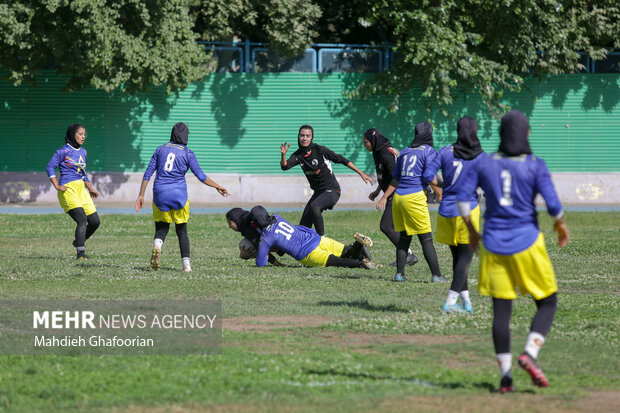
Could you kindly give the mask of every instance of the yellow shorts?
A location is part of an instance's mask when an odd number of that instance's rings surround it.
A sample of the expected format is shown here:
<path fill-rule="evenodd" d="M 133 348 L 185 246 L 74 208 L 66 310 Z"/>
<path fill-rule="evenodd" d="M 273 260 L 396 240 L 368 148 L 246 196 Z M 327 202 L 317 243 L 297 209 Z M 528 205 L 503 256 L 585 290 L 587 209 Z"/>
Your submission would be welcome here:
<path fill-rule="evenodd" d="M 406 231 L 407 235 L 431 233 L 431 224 L 425 191 L 419 191 L 419 192 L 402 196 L 394 194 L 392 206 L 393 214 L 394 228 L 397 232 Z"/>
<path fill-rule="evenodd" d="M 189 198 L 185 205 L 182 209 L 176 210 L 172 209 L 168 211 L 161 211 L 153 202 L 153 220 L 156 222 L 177 223 L 175 224 L 187 223 L 189 218 Z"/>
<path fill-rule="evenodd" d="M 322 235 L 319 245 L 305 257 L 300 262 L 304 265 L 310 267 L 325 267 L 329 255 L 334 255 L 337 257 L 341 256 L 345 245 L 339 242 L 326 237 Z"/>
<path fill-rule="evenodd" d="M 517 286 L 522 294 L 531 294 L 536 301 L 545 298 L 558 291 L 554 271 L 547 253 L 542 231 L 535 242 L 527 249 L 519 253 L 511 255 L 500 255 L 492 253 L 480 246 L 480 276 L 478 288 L 481 295 L 489 295 L 495 298 L 504 299 L 517 299 Z"/>
<path fill-rule="evenodd" d="M 469 232 L 461 216 L 448 218 L 437 214 L 437 227 L 435 239 L 438 242 L 449 245 L 455 246 L 458 244 L 469 244 Z M 480 207 L 476 206 L 471 212 L 470 217 L 473 225 L 477 232 L 479 229 Z"/>
<path fill-rule="evenodd" d="M 81 207 L 83 208 L 87 216 L 96 212 L 96 208 L 88 190 L 85 185 L 83 180 L 80 179 L 64 184 L 67 189 L 65 192 L 57 191 L 58 200 L 65 213 L 72 209 Z"/>

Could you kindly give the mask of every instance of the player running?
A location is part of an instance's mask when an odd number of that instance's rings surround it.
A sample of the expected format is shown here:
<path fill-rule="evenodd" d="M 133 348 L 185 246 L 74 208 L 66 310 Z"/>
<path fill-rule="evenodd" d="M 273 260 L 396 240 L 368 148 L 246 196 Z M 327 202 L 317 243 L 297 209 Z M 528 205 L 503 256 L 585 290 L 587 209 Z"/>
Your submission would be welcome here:
<path fill-rule="evenodd" d="M 364 147 L 372 154 L 376 169 L 378 186 L 376 190 L 372 191 L 369 195 L 369 200 L 374 201 L 381 191 L 387 191 L 390 185 L 397 186 L 399 182 L 393 178 L 393 172 L 394 168 L 399 152 L 397 149 L 393 148 L 391 143 L 378 129 L 372 128 L 364 132 L 363 139 Z M 387 198 L 380 222 L 380 229 L 396 247 L 398 243 L 400 235 L 394 228 L 392 206 L 393 194 Z M 406 260 L 407 265 L 413 265 L 418 262 L 418 259 L 409 248 Z M 396 266 L 396 261 L 391 265 Z"/>
<path fill-rule="evenodd" d="M 298 149 L 286 160 L 286 154 L 291 145 L 286 142 L 280 146 L 281 158 L 280 164 L 282 170 L 288 170 L 295 166 L 300 165 L 305 174 L 313 193 L 304 210 L 299 224 L 310 228 L 314 225 L 317 233 L 322 236 L 325 232 L 322 211 L 333 209 L 341 194 L 341 188 L 333 173 L 331 163 L 335 162 L 345 165 L 359 174 L 365 183 L 373 184 L 373 180 L 347 159 L 324 146 L 313 143 L 313 128 L 309 125 L 301 125 L 298 134 Z"/>
<path fill-rule="evenodd" d="M 189 216 L 189 202 L 185 175 L 188 170 L 192 171 L 197 178 L 207 186 L 215 188 L 219 194 L 225 197 L 230 195 L 227 190 L 216 183 L 203 172 L 199 165 L 194 152 L 187 148 L 189 129 L 184 123 L 176 123 L 172 130 L 170 141 L 156 149 L 145 172 L 138 197 L 135 204 L 135 208 L 137 212 L 141 210 L 144 203 L 144 195 L 150 179 L 154 172 L 157 172 L 153 188 L 153 219 L 155 223 L 155 232 L 151 262 L 151 266 L 154 270 L 158 270 L 160 266 L 161 252 L 164 241 L 169 230 L 169 224 L 174 221 L 179 243 L 182 260 L 182 267 L 185 272 L 191 272 L 190 253 L 190 244 L 187 232 L 187 223 Z"/>
<path fill-rule="evenodd" d="M 65 145 L 57 150 L 50 160 L 46 168 L 49 179 L 56 190 L 59 202 L 64 211 L 76 222 L 75 237 L 72 245 L 76 248 L 78 260 L 87 260 L 88 257 L 85 252 L 85 241 L 90 238 L 100 225 L 100 221 L 92 198 L 97 198 L 99 194 L 92 185 L 86 172 L 87 151 L 82 147 L 86 137 L 84 125 L 74 123 L 68 127 L 65 137 Z M 60 174 L 60 180 L 56 178 L 55 171 L 58 167 Z"/>
<path fill-rule="evenodd" d="M 548 213 L 555 218 L 554 231 L 558 232 L 558 243 L 561 248 L 569 242 L 569 232 L 564 220 L 562 207 L 558 198 L 545 162 L 532 154 L 528 140 L 530 130 L 528 120 L 522 112 L 512 110 L 501 119 L 499 152 L 481 155 L 477 168 L 463 176 L 457 198 L 459 211 L 469 229 L 470 245 L 474 250 L 478 247 L 480 236 L 473 224 L 471 216 L 471 195 L 479 185 L 484 191 L 486 200 L 485 222 L 480 251 L 480 269 L 479 290 L 482 295 L 491 295 L 493 302 L 493 339 L 500 372 L 500 393 L 513 391 L 511 342 L 510 337 L 510 322 L 513 300 L 517 298 L 517 286 L 522 294 L 531 294 L 535 301 L 537 310 L 533 318 L 524 351 L 518 358 L 518 363 L 531 377 L 535 386 L 548 387 L 549 382 L 537 362 L 539 352 L 552 325 L 557 306 L 557 286 L 553 268 L 547 253 L 543 235 L 539 228 L 534 200 L 537 194 L 541 194 L 547 206 Z"/>
<path fill-rule="evenodd" d="M 391 183 L 377 204 L 377 209 L 384 209 L 388 198 L 395 192 L 392 206 L 395 230 L 401 233 L 396 247 L 397 271 L 393 281 L 400 282 L 406 281 L 405 272 L 406 261 L 413 234 L 417 234 L 432 275 L 431 282 L 448 282 L 441 274 L 437 256 L 432 240 L 430 216 L 427 204 L 425 189 L 429 183 L 437 194 L 441 197 L 441 189 L 437 185 L 435 175 L 436 169 L 432 168 L 438 153 L 433 148 L 432 124 L 422 121 L 415 126 L 415 136 L 410 146 L 401 151 L 394 168 L 393 175 L 398 184 L 395 188 Z"/>
<path fill-rule="evenodd" d="M 437 222 L 436 241 L 449 246 L 453 260 L 453 277 L 447 298 L 442 308 L 447 313 L 473 312 L 467 281 L 469 268 L 473 257 L 473 252 L 469 247 L 469 233 L 463 219 L 459 216 L 456 199 L 461 179 L 472 169 L 476 169 L 483 152 L 477 135 L 478 125 L 472 117 L 462 117 L 457 124 L 457 139 L 454 144 L 443 147 L 437 154 L 438 167 L 442 170 L 444 185 L 442 189 L 442 197 L 438 212 Z M 477 231 L 479 227 L 479 215 L 478 196 L 475 189 L 469 195 L 469 199 L 471 212 L 470 217 L 472 224 Z M 456 303 L 460 295 L 462 305 Z"/>
<path fill-rule="evenodd" d="M 308 267 L 325 267 L 330 266 L 373 269 L 380 268 L 381 265 L 374 263 L 364 256 L 364 246 L 370 247 L 373 243 L 369 237 L 358 233 L 354 234 L 355 242 L 348 246 L 319 234 L 311 228 L 293 225 L 277 214 L 270 215 L 261 205 L 253 207 L 250 213 L 252 220 L 260 230 L 261 236 L 256 261 L 258 268 L 267 265 L 269 251 L 274 248 L 286 253 Z"/>

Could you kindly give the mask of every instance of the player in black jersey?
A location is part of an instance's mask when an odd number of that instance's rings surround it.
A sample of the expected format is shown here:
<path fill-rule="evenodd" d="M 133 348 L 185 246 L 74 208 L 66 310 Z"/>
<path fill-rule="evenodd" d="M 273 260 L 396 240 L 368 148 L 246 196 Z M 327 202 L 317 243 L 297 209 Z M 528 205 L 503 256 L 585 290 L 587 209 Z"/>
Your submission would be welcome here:
<path fill-rule="evenodd" d="M 347 159 L 324 146 L 313 143 L 313 128 L 309 125 L 302 125 L 299 130 L 298 137 L 298 148 L 287 161 L 286 154 L 291 145 L 286 142 L 280 146 L 281 158 L 281 170 L 287 170 L 297 165 L 301 166 L 314 193 L 308 202 L 301 217 L 300 224 L 309 228 L 314 224 L 316 232 L 321 236 L 325 234 L 322 212 L 327 209 L 332 209 L 340 198 L 341 188 L 333 173 L 331 163 L 335 162 L 345 165 L 359 174 L 366 183 L 373 184 L 373 180 Z"/>

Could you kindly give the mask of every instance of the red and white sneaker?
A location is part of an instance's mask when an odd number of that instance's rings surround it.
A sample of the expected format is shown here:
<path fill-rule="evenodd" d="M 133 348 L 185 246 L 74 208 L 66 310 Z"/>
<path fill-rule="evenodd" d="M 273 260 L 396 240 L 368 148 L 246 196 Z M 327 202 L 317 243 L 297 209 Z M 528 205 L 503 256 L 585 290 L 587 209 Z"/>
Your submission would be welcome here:
<path fill-rule="evenodd" d="M 505 376 L 501 378 L 500 385 L 498 390 L 500 394 L 506 393 L 514 391 L 513 380 L 512 376 L 510 375 L 505 375 Z"/>
<path fill-rule="evenodd" d="M 529 374 L 532 380 L 533 384 L 539 387 L 549 387 L 550 384 L 543 371 L 537 364 L 535 359 L 531 357 L 528 353 L 524 352 L 518 358 L 518 362 L 519 366 Z"/>
<path fill-rule="evenodd" d="M 358 242 L 367 247 L 372 247 L 373 243 L 372 239 L 369 237 L 360 233 L 356 232 L 353 236 L 357 242 Z"/>

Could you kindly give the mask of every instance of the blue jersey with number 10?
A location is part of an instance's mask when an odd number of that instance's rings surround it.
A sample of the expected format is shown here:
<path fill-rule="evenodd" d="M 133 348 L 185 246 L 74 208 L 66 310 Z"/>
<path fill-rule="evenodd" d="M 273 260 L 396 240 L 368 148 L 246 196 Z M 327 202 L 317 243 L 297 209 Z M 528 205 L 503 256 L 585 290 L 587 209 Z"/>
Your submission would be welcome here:
<path fill-rule="evenodd" d="M 266 266 L 268 259 L 268 254 L 271 248 L 276 248 L 290 255 L 297 260 L 302 260 L 320 244 L 321 237 L 315 230 L 302 226 L 296 226 L 291 224 L 277 214 L 273 214 L 277 221 L 261 230 L 261 238 L 256 259 L 256 266 L 261 267 Z"/>
<path fill-rule="evenodd" d="M 193 152 L 184 145 L 169 142 L 157 148 L 151 159 L 143 178 L 145 181 L 149 181 L 153 173 L 156 171 L 156 176 L 153 189 L 153 200 L 155 204 L 161 211 L 178 210 L 183 208 L 187 202 L 188 198 L 185 176 L 189 168 L 202 183 L 207 179 L 207 175 L 202 171 Z"/>
<path fill-rule="evenodd" d="M 469 201 L 472 192 L 479 186 L 484 190 L 486 201 L 486 208 L 484 216 L 483 244 L 486 249 L 493 253 L 503 255 L 511 255 L 525 250 L 535 242 L 539 234 L 535 198 L 540 193 L 546 203 L 550 215 L 557 216 L 563 211 L 544 160 L 531 155 L 523 155 L 512 157 L 497 153 L 479 155 L 480 160 L 477 168 L 467 173 L 463 178 L 457 197 L 458 202 Z"/>

